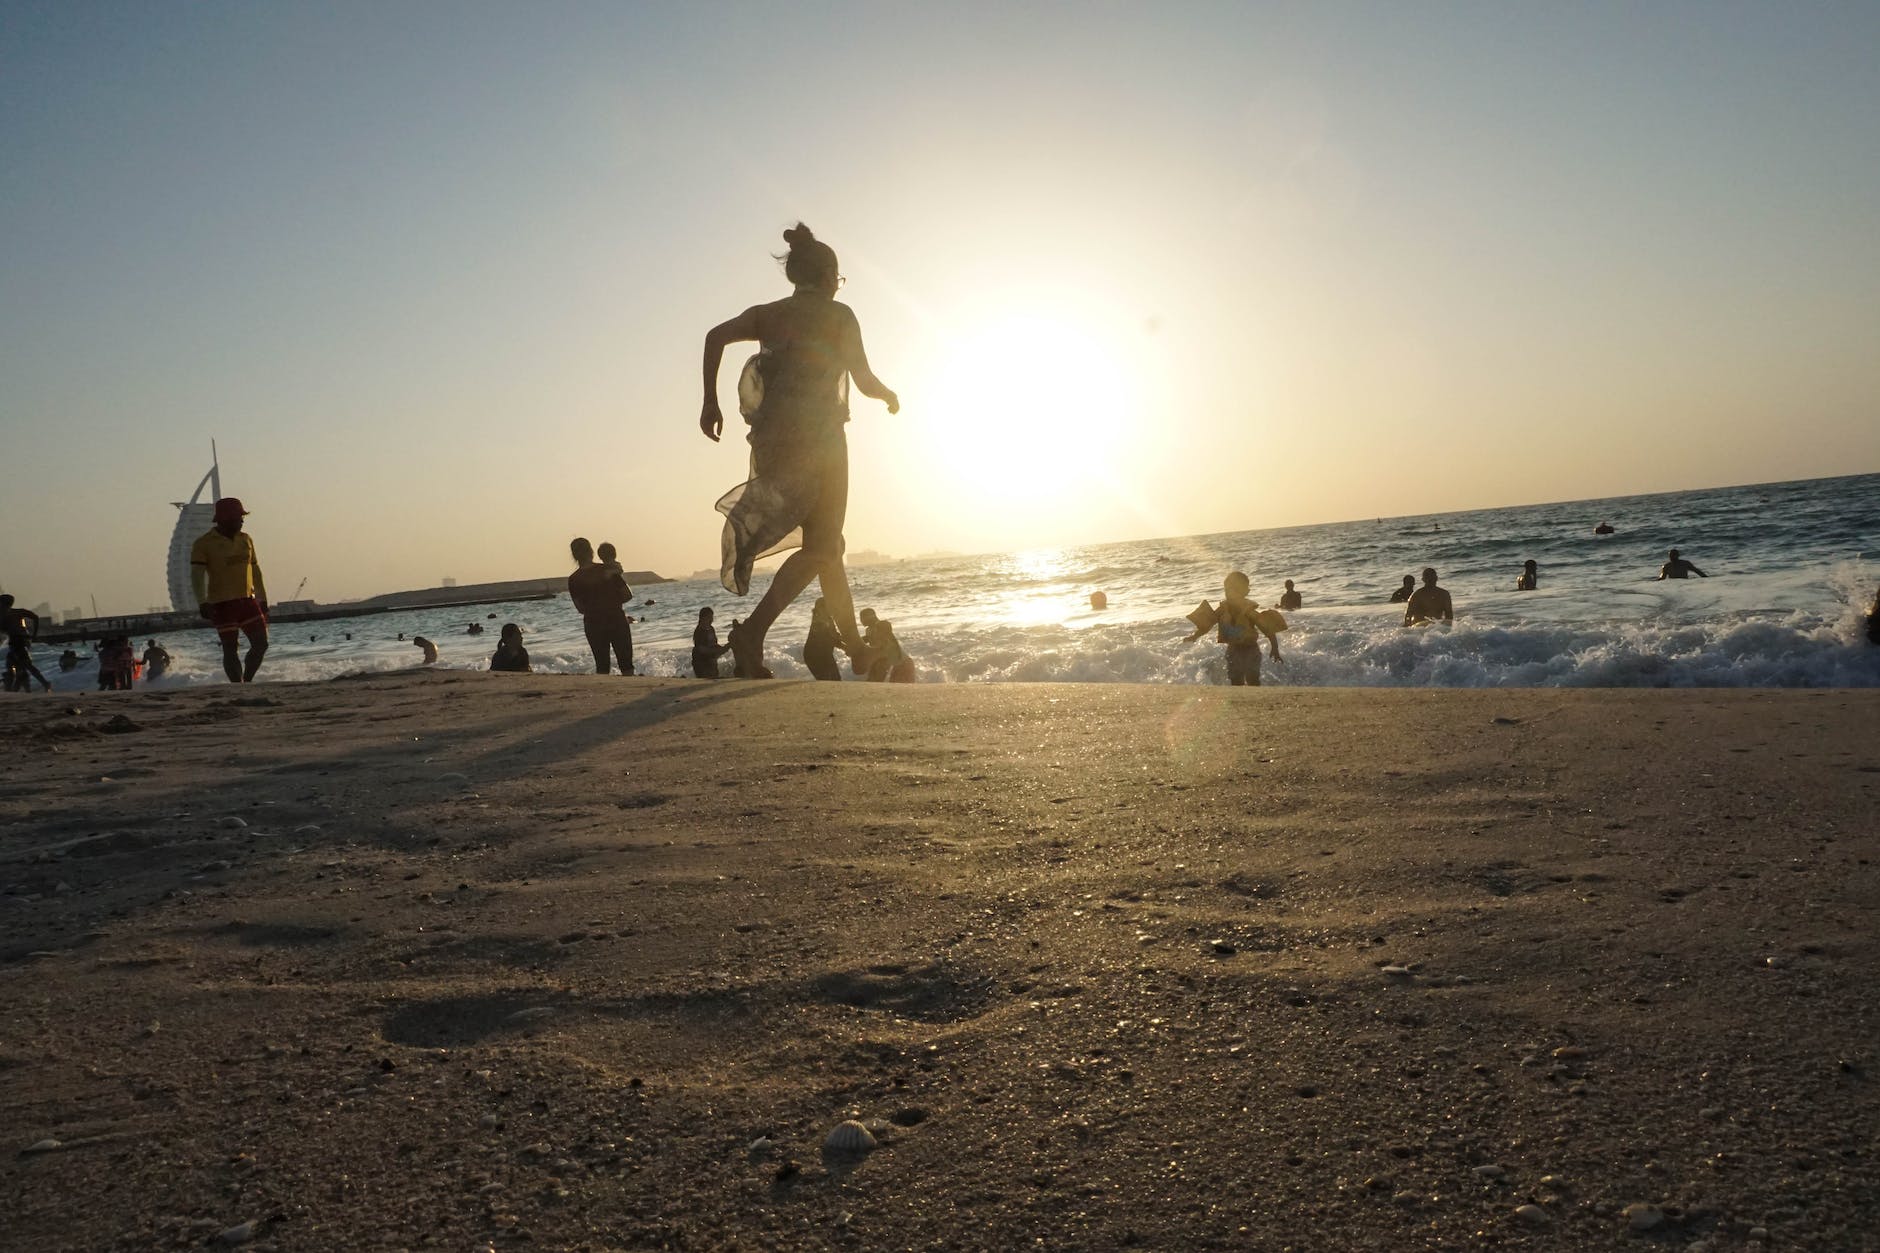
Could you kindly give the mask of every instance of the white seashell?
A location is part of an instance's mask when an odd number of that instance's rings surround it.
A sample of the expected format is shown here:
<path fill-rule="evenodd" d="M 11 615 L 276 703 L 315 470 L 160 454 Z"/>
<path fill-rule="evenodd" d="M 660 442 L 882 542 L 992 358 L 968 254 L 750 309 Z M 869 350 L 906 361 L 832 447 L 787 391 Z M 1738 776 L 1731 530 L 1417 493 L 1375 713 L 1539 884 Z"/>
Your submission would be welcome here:
<path fill-rule="evenodd" d="M 839 1153 L 864 1153 L 877 1148 L 877 1140 L 862 1123 L 854 1120 L 846 1120 L 837 1125 L 829 1134 L 824 1145 L 827 1150 Z"/>
<path fill-rule="evenodd" d="M 63 1147 L 61 1142 L 55 1139 L 47 1138 L 34 1143 L 23 1150 L 26 1154 L 53 1152 Z"/>

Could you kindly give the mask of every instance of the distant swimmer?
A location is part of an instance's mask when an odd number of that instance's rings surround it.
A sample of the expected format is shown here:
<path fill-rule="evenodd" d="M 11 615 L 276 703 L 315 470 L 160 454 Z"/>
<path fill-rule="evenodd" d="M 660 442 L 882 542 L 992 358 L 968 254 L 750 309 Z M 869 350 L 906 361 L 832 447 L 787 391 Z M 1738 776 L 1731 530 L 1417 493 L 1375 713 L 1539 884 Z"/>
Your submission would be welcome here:
<path fill-rule="evenodd" d="M 1293 580 L 1288 579 L 1283 582 L 1285 590 L 1279 600 L 1279 609 L 1287 611 L 1292 611 L 1300 609 L 1303 603 L 1301 594 L 1295 589 Z"/>
<path fill-rule="evenodd" d="M 434 665 L 438 660 L 439 654 L 436 645 L 426 637 L 420 636 L 414 636 L 411 642 L 421 650 L 424 659 L 422 665 Z"/>
<path fill-rule="evenodd" d="M 80 657 L 76 651 L 68 648 L 61 655 L 59 661 L 59 667 L 62 672 L 68 672 L 77 668 L 80 663 Z"/>
<path fill-rule="evenodd" d="M 465 634 L 470 635 L 479 635 L 483 633 L 485 629 L 481 623 L 473 621 L 467 624 Z M 350 633 L 347 638 L 351 638 Z"/>
<path fill-rule="evenodd" d="M 1249 598 L 1250 580 L 1243 572 L 1235 571 L 1226 576 L 1223 585 L 1224 599 L 1218 607 L 1208 606 L 1206 601 L 1190 618 L 1196 629 L 1184 641 L 1191 643 L 1199 638 L 1211 627 L 1216 628 L 1216 640 L 1225 646 L 1229 684 L 1236 686 L 1261 686 L 1260 640 L 1262 635 L 1267 639 L 1271 660 L 1280 661 L 1276 632 L 1284 627 L 1283 621 L 1269 611 L 1263 611 Z"/>
<path fill-rule="evenodd" d="M 1668 579 L 1686 579 L 1693 573 L 1702 578 L 1707 578 L 1706 574 L 1692 562 L 1681 557 L 1678 550 L 1672 548 L 1668 553 L 1668 559 L 1661 568 L 1656 581 Z"/>
<path fill-rule="evenodd" d="M 532 671 L 529 655 L 524 645 L 521 627 L 512 622 L 503 624 L 500 630 L 498 646 L 492 656 L 489 667 L 492 672 L 526 673 Z"/>
<path fill-rule="evenodd" d="M 1522 591 L 1536 590 L 1538 586 L 1538 571 L 1537 562 L 1533 559 L 1529 559 L 1524 562 L 1523 571 L 1517 578 L 1515 584 L 1515 590 Z"/>
<path fill-rule="evenodd" d="M 859 621 L 863 631 L 863 643 L 869 658 L 867 679 L 872 682 L 914 682 L 916 675 L 914 663 L 906 654 L 893 632 L 891 622 L 879 618 L 873 608 L 865 608 L 860 612 Z"/>
<path fill-rule="evenodd" d="M 1448 591 L 1437 586 L 1438 573 L 1433 567 L 1426 567 L 1422 572 L 1423 585 L 1411 595 L 1406 605 L 1404 623 L 1406 627 L 1430 621 L 1453 621 L 1453 610 L 1451 597 Z"/>
<path fill-rule="evenodd" d="M 142 658 L 145 669 L 145 681 L 149 682 L 164 676 L 172 663 L 172 656 L 154 639 L 149 639 Z"/>
<path fill-rule="evenodd" d="M 1609 535 L 1614 533 L 1615 529 L 1607 522 L 1603 520 L 1600 524 L 1594 528 L 1595 535 Z"/>
<path fill-rule="evenodd" d="M 1092 610 L 1101 611 L 1107 609 L 1107 594 L 1102 591 L 1097 591 L 1090 594 L 1089 603 Z"/>
<path fill-rule="evenodd" d="M 1393 592 L 1390 598 L 1390 603 L 1403 603 L 1410 600 L 1415 590 L 1415 577 L 1411 575 L 1405 575 L 1401 586 Z"/>
<path fill-rule="evenodd" d="M 238 498 L 224 498 L 214 503 L 213 528 L 195 541 L 191 551 L 191 583 L 200 614 L 215 625 L 223 655 L 224 672 L 232 683 L 252 682 L 268 649 L 268 605 L 264 582 L 252 538 L 242 530 L 247 512 Z M 239 641 L 245 634 L 250 644 L 245 659 L 239 654 Z"/>
<path fill-rule="evenodd" d="M 717 679 L 722 677 L 719 663 L 721 658 L 729 649 L 729 645 L 720 643 L 714 623 L 714 610 L 710 607 L 702 607 L 699 611 L 692 642 L 691 660 L 695 678 Z"/>
<path fill-rule="evenodd" d="M 841 681 L 840 665 L 835 658 L 835 651 L 841 647 L 839 628 L 824 598 L 818 597 L 814 603 L 807 637 L 803 648 L 802 659 L 814 678 L 820 681 Z"/>

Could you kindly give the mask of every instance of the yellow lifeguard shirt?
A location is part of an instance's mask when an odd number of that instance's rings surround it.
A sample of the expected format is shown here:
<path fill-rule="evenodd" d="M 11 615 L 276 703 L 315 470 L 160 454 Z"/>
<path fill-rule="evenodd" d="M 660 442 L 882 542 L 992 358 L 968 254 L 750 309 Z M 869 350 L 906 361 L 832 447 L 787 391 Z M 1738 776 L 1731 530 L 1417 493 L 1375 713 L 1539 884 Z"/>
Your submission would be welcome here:
<path fill-rule="evenodd" d="M 263 600 L 267 597 L 251 537 L 243 531 L 229 538 L 217 530 L 211 530 L 197 539 L 192 547 L 191 560 L 192 585 L 199 603 L 212 604 L 253 596 Z"/>

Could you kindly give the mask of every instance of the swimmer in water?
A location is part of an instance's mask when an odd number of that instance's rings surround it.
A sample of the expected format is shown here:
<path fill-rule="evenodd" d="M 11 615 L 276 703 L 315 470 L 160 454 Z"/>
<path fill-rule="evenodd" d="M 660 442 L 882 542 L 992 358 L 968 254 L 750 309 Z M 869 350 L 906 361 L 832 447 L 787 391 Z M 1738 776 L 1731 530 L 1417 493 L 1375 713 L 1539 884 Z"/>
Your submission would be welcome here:
<path fill-rule="evenodd" d="M 414 636 L 411 642 L 423 652 L 423 665 L 434 665 L 438 660 L 438 649 L 433 642 L 422 636 Z"/>
<path fill-rule="evenodd" d="M 1448 591 L 1437 586 L 1438 574 L 1434 567 L 1426 567 L 1422 573 L 1423 585 L 1412 594 L 1407 603 L 1403 625 L 1407 627 L 1430 621 L 1453 621 L 1453 609 L 1451 597 Z"/>
<path fill-rule="evenodd" d="M 821 681 L 841 681 L 840 665 L 835 658 L 835 651 L 841 647 L 838 626 L 824 598 L 819 597 L 813 604 L 809 629 L 802 653 L 803 661 L 815 679 Z"/>
<path fill-rule="evenodd" d="M 1223 599 L 1213 616 L 1217 642 L 1225 645 L 1229 684 L 1235 686 L 1260 686 L 1261 682 L 1260 638 L 1263 634 L 1268 642 L 1270 658 L 1276 661 L 1280 659 L 1276 633 L 1261 619 L 1258 604 L 1249 599 L 1250 581 L 1246 574 L 1236 571 L 1226 576 L 1223 586 Z M 1197 620 L 1196 630 L 1184 642 L 1192 642 L 1205 633 L 1205 617 Z"/>
<path fill-rule="evenodd" d="M 1410 600 L 1415 590 L 1415 578 L 1411 575 L 1405 575 L 1401 586 L 1393 592 L 1390 598 L 1390 603 L 1403 603 Z"/>
<path fill-rule="evenodd" d="M 500 631 L 499 643 L 491 659 L 489 669 L 494 672 L 526 673 L 532 671 L 529 655 L 524 645 L 521 628 L 513 622 L 504 624 Z"/>
<path fill-rule="evenodd" d="M 1538 586 L 1538 571 L 1537 562 L 1533 559 L 1529 559 L 1524 562 L 1523 572 L 1516 578 L 1515 589 L 1521 591 L 1536 590 Z"/>
<path fill-rule="evenodd" d="M 702 607 L 699 611 L 693 637 L 691 660 L 695 677 L 705 679 L 718 679 L 722 677 L 719 660 L 729 649 L 729 645 L 720 643 L 714 623 L 715 611 L 710 607 Z"/>
<path fill-rule="evenodd" d="M 1302 595 L 1295 589 L 1293 580 L 1287 578 L 1284 582 L 1284 591 L 1279 600 L 1278 606 L 1281 610 L 1288 611 L 1299 610 L 1302 606 Z"/>
<path fill-rule="evenodd" d="M 1692 572 L 1701 578 L 1707 578 L 1707 574 L 1687 559 L 1682 558 L 1676 548 L 1668 551 L 1668 559 L 1661 568 L 1656 581 L 1671 579 L 1687 579 Z"/>
<path fill-rule="evenodd" d="M 1603 520 L 1600 524 L 1594 528 L 1595 535 L 1609 535 L 1614 533 L 1615 529 L 1607 522 Z"/>

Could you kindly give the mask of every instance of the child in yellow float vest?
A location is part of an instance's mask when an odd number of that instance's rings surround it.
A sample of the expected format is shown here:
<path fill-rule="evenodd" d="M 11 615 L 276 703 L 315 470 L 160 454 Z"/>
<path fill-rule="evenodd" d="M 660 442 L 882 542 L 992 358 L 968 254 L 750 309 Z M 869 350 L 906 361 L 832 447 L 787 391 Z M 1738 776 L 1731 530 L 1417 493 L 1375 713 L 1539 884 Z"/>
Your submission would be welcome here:
<path fill-rule="evenodd" d="M 1196 629 L 1185 642 L 1197 641 L 1210 627 L 1217 630 L 1217 642 L 1225 645 L 1229 682 L 1233 685 L 1261 685 L 1260 637 L 1264 635 L 1268 643 L 1270 658 L 1280 660 L 1276 633 L 1287 628 L 1284 618 L 1274 610 L 1263 610 L 1249 598 L 1250 580 L 1246 574 L 1236 571 L 1227 576 L 1223 584 L 1224 599 L 1217 608 L 1205 601 L 1188 617 Z"/>

